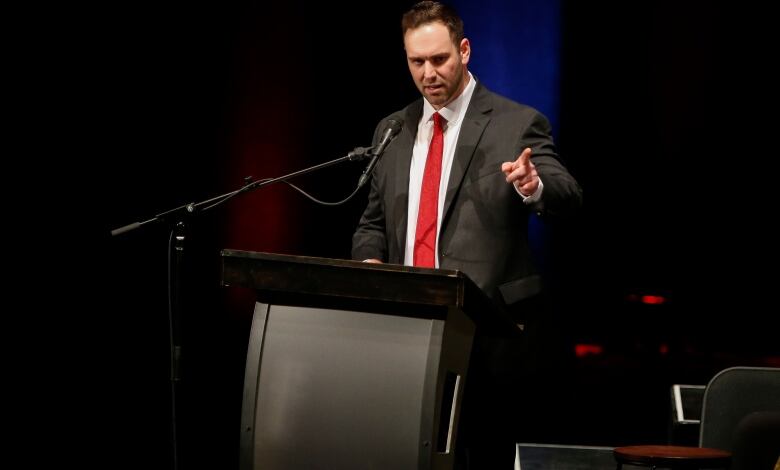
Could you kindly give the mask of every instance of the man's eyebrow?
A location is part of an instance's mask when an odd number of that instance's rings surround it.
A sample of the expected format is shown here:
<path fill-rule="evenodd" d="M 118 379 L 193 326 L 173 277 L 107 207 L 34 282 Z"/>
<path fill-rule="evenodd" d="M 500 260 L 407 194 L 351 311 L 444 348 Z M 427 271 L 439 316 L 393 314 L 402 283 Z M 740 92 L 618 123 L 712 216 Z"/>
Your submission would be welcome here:
<path fill-rule="evenodd" d="M 442 53 L 437 53 L 433 54 L 430 56 L 412 55 L 408 55 L 407 58 L 411 60 L 433 59 L 449 57 L 450 53 L 448 52 L 440 52 Z"/>

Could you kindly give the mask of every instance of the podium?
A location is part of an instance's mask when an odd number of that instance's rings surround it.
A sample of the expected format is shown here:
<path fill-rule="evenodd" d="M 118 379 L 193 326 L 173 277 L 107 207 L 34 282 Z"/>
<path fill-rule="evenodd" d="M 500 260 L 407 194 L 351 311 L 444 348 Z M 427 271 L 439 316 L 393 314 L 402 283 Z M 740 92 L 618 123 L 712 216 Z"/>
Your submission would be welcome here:
<path fill-rule="evenodd" d="M 453 469 L 459 415 L 474 334 L 477 329 L 509 326 L 482 291 L 461 272 L 318 258 L 229 250 L 222 250 L 222 285 L 254 289 L 256 298 L 247 354 L 241 421 L 240 468 L 269 470 L 330 469 L 348 470 Z"/>

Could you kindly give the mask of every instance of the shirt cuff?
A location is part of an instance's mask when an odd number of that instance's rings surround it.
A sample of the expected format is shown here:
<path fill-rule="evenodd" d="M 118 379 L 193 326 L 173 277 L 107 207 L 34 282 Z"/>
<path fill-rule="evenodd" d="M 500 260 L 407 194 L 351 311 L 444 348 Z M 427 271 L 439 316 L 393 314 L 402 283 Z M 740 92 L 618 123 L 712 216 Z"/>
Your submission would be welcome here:
<path fill-rule="evenodd" d="M 540 201 L 542 195 L 543 189 L 543 183 L 540 177 L 539 180 L 539 184 L 536 190 L 532 195 L 528 196 L 523 195 L 520 191 L 518 182 L 514 182 L 514 186 L 518 194 L 522 197 L 525 204 L 532 204 Z"/>

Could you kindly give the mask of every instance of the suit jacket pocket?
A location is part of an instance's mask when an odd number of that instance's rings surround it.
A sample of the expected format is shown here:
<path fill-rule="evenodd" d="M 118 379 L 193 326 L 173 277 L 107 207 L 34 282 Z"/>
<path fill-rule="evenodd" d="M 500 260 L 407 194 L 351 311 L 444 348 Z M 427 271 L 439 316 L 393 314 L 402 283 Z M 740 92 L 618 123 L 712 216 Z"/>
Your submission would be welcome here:
<path fill-rule="evenodd" d="M 510 305 L 525 299 L 538 295 L 541 291 L 541 279 L 539 275 L 531 275 L 500 285 L 498 288 L 506 305 Z"/>

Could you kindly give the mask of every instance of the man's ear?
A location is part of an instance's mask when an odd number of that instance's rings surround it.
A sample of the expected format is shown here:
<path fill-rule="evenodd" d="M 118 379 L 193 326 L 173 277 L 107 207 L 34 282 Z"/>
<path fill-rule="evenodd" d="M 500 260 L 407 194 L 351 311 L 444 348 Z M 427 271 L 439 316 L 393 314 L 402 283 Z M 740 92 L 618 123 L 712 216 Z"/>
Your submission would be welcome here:
<path fill-rule="evenodd" d="M 470 47 L 470 41 L 466 38 L 462 38 L 460 45 L 459 50 L 461 57 L 461 63 L 464 65 L 468 64 L 470 57 L 471 48 Z"/>

